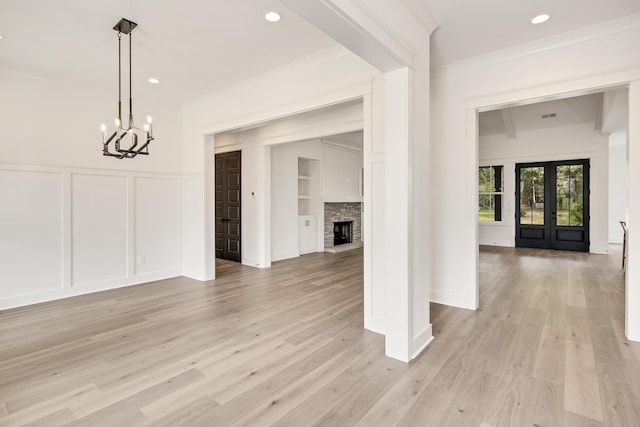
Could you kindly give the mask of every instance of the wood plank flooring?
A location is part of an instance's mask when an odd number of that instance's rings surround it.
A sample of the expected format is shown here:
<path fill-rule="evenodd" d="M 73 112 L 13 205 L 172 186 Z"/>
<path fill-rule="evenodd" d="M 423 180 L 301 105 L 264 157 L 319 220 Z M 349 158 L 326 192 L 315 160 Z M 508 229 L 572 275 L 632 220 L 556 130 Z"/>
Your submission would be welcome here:
<path fill-rule="evenodd" d="M 472 311 L 431 304 L 435 341 L 419 358 L 407 365 L 384 356 L 384 337 L 363 330 L 362 249 L 333 254 L 317 253 L 276 263 L 264 270 L 218 261 L 216 281 L 204 283 L 178 278 L 0 312 L 0 426 L 270 426 L 463 426 L 486 427 L 511 426 L 640 426 L 640 344 L 628 342 L 624 336 L 624 279 L 619 267 L 619 254 L 608 256 L 556 251 L 482 247 L 480 255 L 481 310 Z"/>

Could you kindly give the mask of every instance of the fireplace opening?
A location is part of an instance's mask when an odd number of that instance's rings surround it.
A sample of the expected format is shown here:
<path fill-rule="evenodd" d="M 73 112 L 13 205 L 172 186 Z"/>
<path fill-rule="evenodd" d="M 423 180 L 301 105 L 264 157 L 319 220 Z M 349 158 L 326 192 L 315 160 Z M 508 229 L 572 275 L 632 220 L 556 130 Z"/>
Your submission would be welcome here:
<path fill-rule="evenodd" d="M 334 231 L 334 246 L 345 244 L 352 243 L 353 233 L 352 227 L 353 221 L 342 221 L 338 222 L 335 222 L 333 227 Z"/>

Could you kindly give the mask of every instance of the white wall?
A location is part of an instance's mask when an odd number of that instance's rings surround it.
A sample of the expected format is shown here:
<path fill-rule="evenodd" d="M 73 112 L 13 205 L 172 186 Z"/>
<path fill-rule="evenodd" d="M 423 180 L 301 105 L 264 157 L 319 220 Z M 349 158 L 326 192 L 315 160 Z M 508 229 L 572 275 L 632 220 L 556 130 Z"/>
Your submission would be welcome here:
<path fill-rule="evenodd" d="M 609 219 L 608 232 L 609 242 L 614 243 L 623 243 L 623 231 L 619 221 L 626 220 L 627 210 L 627 131 L 612 133 L 609 138 Z"/>
<path fill-rule="evenodd" d="M 499 223 L 491 223 L 479 222 L 480 244 L 503 246 L 515 246 L 515 164 L 529 162 L 583 159 L 590 159 L 590 253 L 608 253 L 608 207 L 609 188 L 608 184 L 609 150 L 608 138 L 595 130 L 593 122 L 588 124 L 519 131 L 516 139 L 510 139 L 504 134 L 481 136 L 479 146 L 479 165 L 504 165 L 504 173 L 503 220 Z"/>
<path fill-rule="evenodd" d="M 324 143 L 324 202 L 358 202 L 362 200 L 361 185 L 362 151 L 334 146 Z"/>
<path fill-rule="evenodd" d="M 117 106 L 112 92 L 100 88 L 0 71 L 0 113 L 3 135 L 0 145 L 0 267 L 0 309 L 180 275 L 182 268 L 182 179 L 179 173 L 181 166 L 181 117 L 177 108 L 167 103 L 157 103 L 153 96 L 135 104 L 134 114 L 153 114 L 156 139 L 150 147 L 151 155 L 128 160 L 120 160 L 102 156 L 100 124 L 112 122 Z"/>
<path fill-rule="evenodd" d="M 153 115 L 155 140 L 150 144 L 150 156 L 139 156 L 132 160 L 120 160 L 102 155 L 102 135 L 99 127 L 104 122 L 109 130 L 117 113 L 117 82 L 113 89 L 88 86 L 73 82 L 32 77 L 7 71 L 0 71 L 0 116 L 2 121 L 3 137 L 0 146 L 0 160 L 24 163 L 87 167 L 111 170 L 124 170 L 169 173 L 179 173 L 181 169 L 181 123 L 180 106 L 166 101 L 159 92 L 145 98 L 134 99 L 134 118 L 143 123 L 148 115 Z M 123 114 L 129 114 L 126 108 Z"/>
<path fill-rule="evenodd" d="M 284 144 L 273 146 L 271 152 L 272 170 L 271 195 L 271 233 L 272 261 L 280 260 L 299 256 L 298 241 L 298 158 L 302 157 L 318 161 L 317 170 L 321 171 L 323 167 L 323 155 L 322 144 L 320 140 L 311 140 Z M 324 219 L 321 202 L 319 181 L 323 178 L 320 173 L 313 177 L 316 185 L 316 203 L 311 209 L 310 214 L 316 215 L 317 221 L 316 239 L 323 235 L 320 231 L 324 223 Z M 319 250 L 322 251 L 323 245 L 321 240 L 317 240 Z"/>
<path fill-rule="evenodd" d="M 462 307 L 473 308 L 477 307 L 477 240 L 477 179 L 478 153 L 475 109 L 512 105 L 523 100 L 529 100 L 627 82 L 640 76 L 640 58 L 637 54 L 637 47 L 640 43 L 640 16 L 635 16 L 623 20 L 487 55 L 432 71 L 431 181 L 444 184 L 433 186 L 431 236 L 438 245 L 432 256 L 433 278 L 432 298 L 439 302 Z"/>

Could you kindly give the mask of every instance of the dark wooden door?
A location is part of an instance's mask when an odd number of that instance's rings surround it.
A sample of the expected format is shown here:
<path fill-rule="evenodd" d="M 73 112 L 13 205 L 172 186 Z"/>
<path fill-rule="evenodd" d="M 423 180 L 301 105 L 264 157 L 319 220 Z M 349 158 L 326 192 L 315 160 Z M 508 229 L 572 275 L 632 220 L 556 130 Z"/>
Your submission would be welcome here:
<path fill-rule="evenodd" d="M 516 247 L 545 248 L 589 252 L 589 160 L 571 160 L 565 161 L 516 164 Z"/>
<path fill-rule="evenodd" d="M 216 258 L 241 262 L 241 151 L 215 154 L 215 242 Z"/>

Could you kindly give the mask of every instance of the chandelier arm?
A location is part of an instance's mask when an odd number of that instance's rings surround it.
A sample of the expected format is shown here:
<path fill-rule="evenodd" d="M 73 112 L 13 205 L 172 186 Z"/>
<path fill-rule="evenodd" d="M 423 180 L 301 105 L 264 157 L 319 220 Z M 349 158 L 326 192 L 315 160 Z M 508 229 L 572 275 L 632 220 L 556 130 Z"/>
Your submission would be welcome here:
<path fill-rule="evenodd" d="M 114 131 L 109 138 L 105 141 L 104 145 L 108 145 L 116 136 L 117 135 L 117 131 Z"/>
<path fill-rule="evenodd" d="M 148 146 L 150 143 L 155 138 L 151 137 L 148 137 L 144 143 L 137 149 L 133 150 L 137 145 L 137 137 L 135 144 L 130 147 L 130 149 L 120 149 L 119 152 L 123 153 L 127 153 L 135 155 L 139 154 L 148 155 Z M 146 151 L 141 151 L 144 150 Z"/>
<path fill-rule="evenodd" d="M 138 151 L 140 153 L 138 154 L 143 154 L 148 155 L 148 146 L 153 139 L 154 139 L 153 137 L 149 137 L 144 144 L 142 144 Z M 143 152 L 140 150 L 145 150 L 145 152 Z"/>
<path fill-rule="evenodd" d="M 119 159 L 121 159 L 125 157 L 124 155 L 120 154 L 115 154 L 108 151 L 103 151 L 103 155 L 106 156 L 115 157 Z"/>

